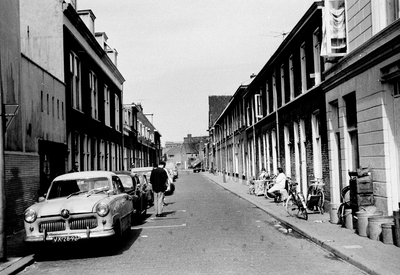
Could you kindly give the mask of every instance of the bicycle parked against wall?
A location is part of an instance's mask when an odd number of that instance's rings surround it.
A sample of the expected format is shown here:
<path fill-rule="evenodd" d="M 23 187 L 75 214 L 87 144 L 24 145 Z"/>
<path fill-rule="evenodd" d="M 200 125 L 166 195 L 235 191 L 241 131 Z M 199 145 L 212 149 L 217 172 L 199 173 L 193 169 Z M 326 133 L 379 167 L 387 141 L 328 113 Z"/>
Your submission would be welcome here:
<path fill-rule="evenodd" d="M 298 183 L 293 181 L 289 178 L 287 178 L 288 184 L 288 197 L 286 201 L 285 206 L 287 211 L 290 216 L 296 216 L 303 219 L 308 220 L 308 214 L 304 196 L 301 192 L 297 191 L 297 187 Z"/>
<path fill-rule="evenodd" d="M 342 223 L 344 220 L 345 222 L 345 210 L 347 209 L 351 209 L 350 192 L 350 185 L 349 185 L 342 188 L 341 193 L 342 202 L 339 207 L 337 212 L 339 223 Z"/>
<path fill-rule="evenodd" d="M 324 212 L 324 208 L 325 198 L 324 188 L 325 183 L 324 183 L 322 178 L 314 178 L 316 179 L 310 181 L 311 183 L 308 189 L 307 196 L 307 208 L 311 211 L 318 212 L 321 214 L 325 213 Z"/>

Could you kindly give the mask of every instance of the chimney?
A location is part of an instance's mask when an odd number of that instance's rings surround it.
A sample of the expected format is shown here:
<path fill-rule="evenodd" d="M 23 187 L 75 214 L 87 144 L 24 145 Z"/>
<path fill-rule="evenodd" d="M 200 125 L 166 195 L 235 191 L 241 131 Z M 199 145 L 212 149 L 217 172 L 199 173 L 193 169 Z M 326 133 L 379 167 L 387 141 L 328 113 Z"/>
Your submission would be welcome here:
<path fill-rule="evenodd" d="M 106 42 L 108 41 L 108 37 L 105 32 L 97 32 L 96 34 L 95 32 L 95 37 L 98 42 L 102 47 L 107 54 L 108 56 L 115 65 L 116 67 L 117 65 L 117 59 L 118 53 L 116 49 L 110 47 L 110 45 Z"/>
<path fill-rule="evenodd" d="M 77 12 L 82 21 L 83 21 L 93 35 L 95 35 L 95 20 L 96 18 L 94 14 L 91 10 L 81 10 Z"/>
<path fill-rule="evenodd" d="M 75 10 L 77 10 L 77 0 L 64 0 L 64 2 L 72 5 Z"/>
<path fill-rule="evenodd" d="M 106 50 L 107 54 L 111 60 L 115 65 L 116 67 L 117 65 L 117 59 L 118 53 L 116 49 L 110 49 L 112 48 L 108 49 L 107 52 Z"/>

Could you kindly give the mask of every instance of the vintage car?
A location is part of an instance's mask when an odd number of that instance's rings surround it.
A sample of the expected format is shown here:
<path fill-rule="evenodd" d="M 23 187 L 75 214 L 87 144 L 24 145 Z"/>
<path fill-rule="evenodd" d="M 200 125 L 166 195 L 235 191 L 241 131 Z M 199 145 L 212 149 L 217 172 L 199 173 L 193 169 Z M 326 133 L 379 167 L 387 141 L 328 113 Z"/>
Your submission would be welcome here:
<path fill-rule="evenodd" d="M 132 197 L 126 193 L 120 179 L 115 173 L 102 171 L 93 171 L 91 172 L 78 172 L 66 174 L 56 177 L 52 182 L 45 197 L 39 198 L 39 202 L 26 209 L 24 213 L 24 224 L 26 233 L 25 241 L 29 243 L 48 242 L 72 242 L 85 239 L 90 239 L 119 236 L 126 230 L 130 230 L 133 213 Z"/>
<path fill-rule="evenodd" d="M 178 170 L 177 166 L 173 163 L 171 162 L 167 162 L 166 164 L 166 168 L 169 170 L 170 174 L 170 176 L 171 174 L 174 182 L 178 177 Z"/>
<path fill-rule="evenodd" d="M 146 216 L 147 212 L 148 203 L 146 193 L 146 186 L 140 182 L 139 176 L 130 172 L 126 171 L 113 171 L 120 179 L 124 187 L 126 193 L 132 196 L 132 201 L 135 214 L 135 219 L 138 220 L 142 219 Z"/>
<path fill-rule="evenodd" d="M 131 171 L 132 175 L 137 176 L 141 185 L 142 189 L 145 193 L 147 200 L 148 207 L 149 207 L 153 206 L 154 202 L 154 196 L 150 182 L 150 177 L 151 171 L 155 168 L 151 167 L 140 167 L 138 168 L 132 168 Z"/>

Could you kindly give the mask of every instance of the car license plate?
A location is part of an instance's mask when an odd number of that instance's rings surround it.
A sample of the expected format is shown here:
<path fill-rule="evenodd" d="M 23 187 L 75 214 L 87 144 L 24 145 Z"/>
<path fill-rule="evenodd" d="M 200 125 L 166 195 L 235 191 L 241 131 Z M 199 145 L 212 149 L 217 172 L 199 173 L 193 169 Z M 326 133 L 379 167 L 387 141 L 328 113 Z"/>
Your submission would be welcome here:
<path fill-rule="evenodd" d="M 67 242 L 74 242 L 80 239 L 80 237 L 78 236 L 62 236 L 60 237 L 53 237 L 53 241 L 54 243 Z"/>

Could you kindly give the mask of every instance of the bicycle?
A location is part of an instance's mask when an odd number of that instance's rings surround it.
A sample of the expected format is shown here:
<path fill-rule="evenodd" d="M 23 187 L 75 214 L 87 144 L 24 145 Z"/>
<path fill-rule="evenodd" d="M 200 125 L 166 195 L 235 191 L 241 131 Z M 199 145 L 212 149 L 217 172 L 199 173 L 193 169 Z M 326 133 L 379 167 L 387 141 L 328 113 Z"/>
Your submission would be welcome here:
<path fill-rule="evenodd" d="M 293 181 L 289 178 L 288 179 L 288 197 L 285 204 L 285 207 L 287 211 L 290 216 L 296 216 L 300 218 L 299 214 L 306 220 L 308 220 L 308 214 L 304 196 L 301 192 L 297 191 L 297 187 L 298 183 Z"/>
<path fill-rule="evenodd" d="M 351 209 L 350 192 L 350 185 L 349 185 L 342 188 L 341 193 L 342 202 L 339 207 L 337 212 L 339 224 L 344 222 L 346 217 L 345 212 L 346 209 Z"/>
<path fill-rule="evenodd" d="M 312 211 L 316 211 L 320 213 L 320 214 L 324 214 L 325 193 L 324 192 L 323 186 L 325 185 L 322 178 L 314 178 L 316 179 L 310 181 L 312 182 L 310 185 L 307 192 L 307 208 Z"/>

